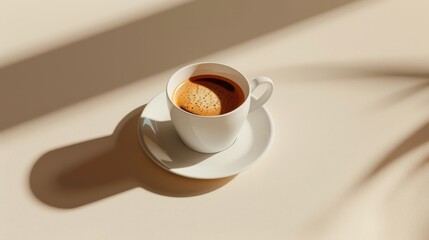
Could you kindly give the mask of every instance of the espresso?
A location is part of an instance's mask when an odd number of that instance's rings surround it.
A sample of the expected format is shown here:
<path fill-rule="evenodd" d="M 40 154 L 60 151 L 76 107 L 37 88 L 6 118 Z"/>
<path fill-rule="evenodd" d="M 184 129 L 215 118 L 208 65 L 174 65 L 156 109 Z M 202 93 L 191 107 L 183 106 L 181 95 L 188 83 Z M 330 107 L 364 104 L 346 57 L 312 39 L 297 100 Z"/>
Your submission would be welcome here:
<path fill-rule="evenodd" d="M 212 116 L 224 114 L 232 111 L 240 106 L 244 101 L 244 94 L 241 88 L 236 83 L 229 79 L 214 75 L 201 75 L 199 76 L 195 76 L 188 79 L 181 83 L 175 90 L 173 94 L 173 100 L 174 104 L 184 110 L 193 114 L 205 116 Z"/>

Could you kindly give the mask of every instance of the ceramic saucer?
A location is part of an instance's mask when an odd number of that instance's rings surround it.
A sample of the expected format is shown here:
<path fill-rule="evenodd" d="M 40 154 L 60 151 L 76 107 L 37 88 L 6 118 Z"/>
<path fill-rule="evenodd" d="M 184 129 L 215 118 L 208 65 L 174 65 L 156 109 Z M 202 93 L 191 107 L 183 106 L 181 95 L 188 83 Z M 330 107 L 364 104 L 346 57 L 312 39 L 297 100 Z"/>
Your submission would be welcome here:
<path fill-rule="evenodd" d="M 153 161 L 163 168 L 173 173 L 190 178 L 203 179 L 212 179 L 221 178 L 234 175 L 244 170 L 261 157 L 265 153 L 272 143 L 274 131 L 273 127 L 273 122 L 267 110 L 263 107 L 256 110 L 250 113 L 234 144 L 230 147 L 222 152 L 211 154 L 207 154 L 196 152 L 190 149 L 181 141 L 172 124 L 168 110 L 166 93 L 162 92 L 149 102 L 144 109 L 140 117 L 138 129 L 140 142 L 144 150 Z"/>

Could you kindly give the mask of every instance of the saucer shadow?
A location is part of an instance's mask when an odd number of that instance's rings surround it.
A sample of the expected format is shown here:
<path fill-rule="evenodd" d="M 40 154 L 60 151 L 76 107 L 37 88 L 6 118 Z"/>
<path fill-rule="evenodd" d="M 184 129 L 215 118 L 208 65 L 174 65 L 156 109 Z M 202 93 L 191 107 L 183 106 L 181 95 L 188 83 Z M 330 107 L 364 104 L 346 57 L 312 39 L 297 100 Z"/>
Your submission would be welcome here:
<path fill-rule="evenodd" d="M 142 118 L 140 124 L 139 130 L 140 132 L 140 136 L 145 136 L 140 140 L 150 143 L 151 147 L 145 146 L 145 148 L 149 150 L 145 152 L 153 152 L 148 149 L 152 149 L 155 154 L 149 153 L 154 159 L 159 159 L 157 162 L 167 169 L 183 168 L 192 166 L 206 160 L 215 154 L 211 153 L 199 153 L 188 148 L 180 139 L 171 121 L 172 120 L 164 121 L 159 121 L 147 118 Z"/>
<path fill-rule="evenodd" d="M 29 185 L 34 196 L 44 203 L 51 206 L 66 209 L 79 207 L 134 188 L 140 187 L 157 194 L 173 197 L 187 197 L 201 195 L 216 190 L 231 181 L 235 176 L 225 178 L 208 180 L 200 180 L 182 177 L 171 173 L 161 168 L 150 159 L 143 150 L 139 142 L 137 130 L 140 115 L 145 106 L 132 111 L 120 121 L 112 135 L 83 142 L 64 147 L 47 152 L 37 160 L 32 169 L 29 178 Z"/>

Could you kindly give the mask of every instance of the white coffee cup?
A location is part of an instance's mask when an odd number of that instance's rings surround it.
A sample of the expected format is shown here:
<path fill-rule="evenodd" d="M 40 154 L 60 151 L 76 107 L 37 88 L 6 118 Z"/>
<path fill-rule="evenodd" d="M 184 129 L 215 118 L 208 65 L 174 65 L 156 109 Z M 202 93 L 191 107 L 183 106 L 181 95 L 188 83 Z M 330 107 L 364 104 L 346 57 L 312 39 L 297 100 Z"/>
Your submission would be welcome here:
<path fill-rule="evenodd" d="M 267 77 L 259 77 L 249 81 L 238 71 L 231 67 L 217 63 L 196 63 L 184 67 L 175 72 L 168 82 L 166 92 L 168 100 L 168 104 L 171 120 L 181 140 L 190 148 L 195 151 L 205 153 L 213 153 L 223 151 L 232 145 L 235 141 L 250 112 L 260 107 L 267 102 L 271 95 L 273 90 L 273 81 Z M 243 91 L 245 100 L 241 105 L 232 111 L 224 114 L 213 116 L 202 116 L 193 114 L 186 111 L 175 105 L 173 99 L 173 94 L 175 90 L 180 84 L 188 79 L 200 75 L 214 75 L 226 78 L 235 82 Z M 261 96 L 256 100 L 251 97 L 253 91 L 259 86 L 263 84 L 267 86 Z"/>

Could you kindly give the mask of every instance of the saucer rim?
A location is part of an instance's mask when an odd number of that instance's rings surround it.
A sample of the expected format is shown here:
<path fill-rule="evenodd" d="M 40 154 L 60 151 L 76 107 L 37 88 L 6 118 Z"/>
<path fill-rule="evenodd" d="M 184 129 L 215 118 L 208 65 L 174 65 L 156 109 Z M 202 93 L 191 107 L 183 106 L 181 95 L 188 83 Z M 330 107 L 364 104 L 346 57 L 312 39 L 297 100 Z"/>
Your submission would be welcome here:
<path fill-rule="evenodd" d="M 203 180 L 220 179 L 229 177 L 234 176 L 248 169 L 263 157 L 271 147 L 273 143 L 275 136 L 275 126 L 274 121 L 271 114 L 265 106 L 255 109 L 254 111 L 262 110 L 265 114 L 268 120 L 268 124 L 270 128 L 268 141 L 266 142 L 266 146 L 260 153 L 258 157 L 257 157 L 246 166 L 236 171 L 230 172 L 226 174 L 215 177 L 207 177 L 195 176 L 183 174 L 165 166 L 162 162 L 158 160 L 148 148 L 144 142 L 140 133 L 141 120 L 146 119 L 142 115 L 147 106 L 155 99 L 161 95 L 165 95 L 165 91 L 163 91 L 153 97 L 149 102 L 145 104 L 145 108 L 141 111 L 138 122 L 137 127 L 138 138 L 141 146 L 150 159 L 163 169 L 169 172 L 179 176 L 188 178 L 193 179 Z M 257 99 L 253 94 L 250 98 Z M 228 151 L 229 147 L 228 148 L 222 151 Z M 189 149 L 193 152 L 195 150 Z M 234 145 L 233 143 L 230 147 Z"/>

